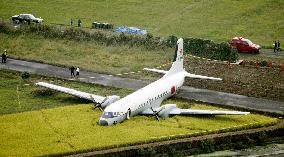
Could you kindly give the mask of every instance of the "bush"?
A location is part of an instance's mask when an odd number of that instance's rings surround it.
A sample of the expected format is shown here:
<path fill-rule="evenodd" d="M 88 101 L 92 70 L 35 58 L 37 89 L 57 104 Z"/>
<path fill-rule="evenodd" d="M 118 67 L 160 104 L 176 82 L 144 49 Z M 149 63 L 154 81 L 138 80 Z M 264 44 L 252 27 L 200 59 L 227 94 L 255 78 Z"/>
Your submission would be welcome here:
<path fill-rule="evenodd" d="M 268 66 L 268 62 L 264 60 L 265 61 L 261 61 L 260 64 L 260 65 L 264 67 Z"/>
<path fill-rule="evenodd" d="M 30 76 L 31 75 L 27 72 L 23 72 L 21 75 L 22 79 L 28 79 Z"/>
<path fill-rule="evenodd" d="M 215 43 L 211 40 L 202 39 L 194 38 L 185 38 L 184 41 L 184 50 L 186 53 L 190 53 L 194 55 L 211 59 L 222 60 L 229 60 L 234 61 L 238 59 L 238 54 L 236 49 L 234 48 L 233 48 L 225 43 L 218 43 L 220 44 Z M 177 38 L 170 36 L 168 40 L 169 41 L 174 40 Z"/>

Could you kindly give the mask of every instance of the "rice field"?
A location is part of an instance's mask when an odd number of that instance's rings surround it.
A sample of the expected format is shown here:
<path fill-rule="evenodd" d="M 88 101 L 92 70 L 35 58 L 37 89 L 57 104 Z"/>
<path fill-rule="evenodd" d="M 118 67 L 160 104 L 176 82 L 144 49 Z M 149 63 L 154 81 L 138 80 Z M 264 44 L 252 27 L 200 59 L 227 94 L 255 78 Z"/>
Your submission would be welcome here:
<path fill-rule="evenodd" d="M 277 122 L 277 119 L 253 114 L 245 116 L 227 116 L 203 117 L 184 117 L 178 116 L 159 121 L 153 117 L 137 116 L 133 118 L 115 126 L 99 126 L 97 123 L 101 114 L 99 110 L 94 111 L 92 105 L 83 104 L 79 104 L 74 106 L 68 106 L 21 113 L 4 115 L 0 116 L 0 140 L 4 142 L 0 142 L 0 156 L 34 156 L 91 150 L 97 150 L 105 148 L 110 148 L 128 145 L 132 145 L 136 143 L 145 143 L 169 137 L 176 137 L 188 135 L 193 136 L 204 132 L 207 134 L 213 131 L 229 128 L 239 129 L 271 124 Z M 193 108 L 208 108 L 205 106 L 195 104 Z M 179 104 L 181 101 L 174 101 Z"/>
<path fill-rule="evenodd" d="M 60 94 L 56 92 L 49 94 L 35 94 L 44 89 L 31 85 L 37 81 L 42 80 L 88 92 L 104 95 L 116 94 L 122 96 L 124 96 L 133 91 L 99 86 L 91 86 L 87 84 L 44 77 L 33 75 L 28 79 L 24 80 L 20 77 L 20 73 L 6 70 L 1 70 L 0 80 L 0 97 L 1 95 L 0 104 L 0 156 L 36 156 L 65 153 L 80 152 L 91 150 L 97 150 L 157 141 L 187 137 L 213 133 L 239 130 L 275 124 L 278 119 L 256 114 L 252 114 L 244 116 L 225 116 L 205 117 L 177 116 L 157 121 L 155 117 L 137 116 L 118 125 L 104 127 L 97 124 L 98 120 L 102 114 L 100 110 L 93 110 L 93 104 L 77 98 L 64 94 Z M 171 99 L 163 102 L 163 104 L 176 104 L 182 108 L 209 109 L 225 110 L 221 108 L 199 104 L 192 103 L 184 100 L 176 99 Z"/>

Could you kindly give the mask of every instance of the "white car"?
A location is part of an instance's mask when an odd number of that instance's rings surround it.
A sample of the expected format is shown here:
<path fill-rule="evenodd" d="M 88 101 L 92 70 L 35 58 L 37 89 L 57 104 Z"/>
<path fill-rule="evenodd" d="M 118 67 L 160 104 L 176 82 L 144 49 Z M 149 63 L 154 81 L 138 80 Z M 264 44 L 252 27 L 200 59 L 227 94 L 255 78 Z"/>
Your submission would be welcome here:
<path fill-rule="evenodd" d="M 22 23 L 27 22 L 29 24 L 32 22 L 38 23 L 42 23 L 43 21 L 44 20 L 40 18 L 36 18 L 34 15 L 30 14 L 18 14 L 20 15 L 16 15 L 12 16 L 12 21 L 15 23 Z"/>

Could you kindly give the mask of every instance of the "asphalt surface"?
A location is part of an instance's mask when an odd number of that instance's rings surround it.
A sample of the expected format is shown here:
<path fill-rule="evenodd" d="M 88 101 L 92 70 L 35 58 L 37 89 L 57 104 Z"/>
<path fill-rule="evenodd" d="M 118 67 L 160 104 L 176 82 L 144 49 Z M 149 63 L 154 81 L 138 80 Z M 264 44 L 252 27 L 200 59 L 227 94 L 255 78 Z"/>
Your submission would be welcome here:
<path fill-rule="evenodd" d="M 264 56 L 272 58 L 284 58 L 284 53 L 283 52 L 279 52 L 279 51 L 274 52 L 273 49 L 263 49 L 260 51 L 260 55 L 263 56 Z"/>
<path fill-rule="evenodd" d="M 284 113 L 284 102 L 274 101 L 265 99 L 249 97 L 241 95 L 233 94 L 204 89 L 199 89 L 191 87 L 184 86 L 179 92 L 176 97 L 185 99 L 214 104 L 219 104 L 225 106 L 241 108 L 263 112 L 275 113 L 283 115 Z M 5 64 L 0 64 L 0 69 L 7 69 L 19 71 L 24 72 L 24 71 L 36 74 L 55 77 L 66 79 L 71 79 L 70 72 L 68 68 L 60 67 L 52 65 L 40 63 L 25 61 L 13 59 L 8 58 L 7 63 Z M 141 88 L 152 82 L 150 82 L 120 77 L 110 75 L 100 74 L 84 70 L 80 70 L 80 77 L 77 79 L 82 82 L 83 82 L 115 87 L 120 88 L 127 88 L 136 90 Z"/>

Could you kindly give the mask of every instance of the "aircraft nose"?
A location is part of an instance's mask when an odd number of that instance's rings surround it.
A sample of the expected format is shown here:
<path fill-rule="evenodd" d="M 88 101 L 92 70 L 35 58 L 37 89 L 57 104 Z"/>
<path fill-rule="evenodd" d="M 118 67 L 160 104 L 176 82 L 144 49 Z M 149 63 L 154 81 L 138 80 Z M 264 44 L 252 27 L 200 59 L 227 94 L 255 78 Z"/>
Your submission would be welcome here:
<path fill-rule="evenodd" d="M 105 126 L 109 124 L 108 123 L 106 120 L 99 120 L 99 125 Z"/>

